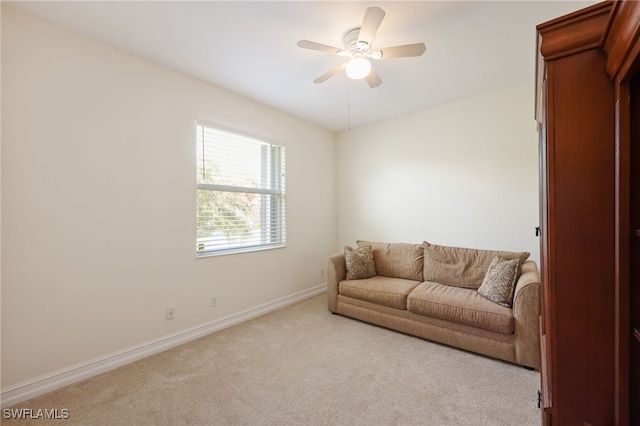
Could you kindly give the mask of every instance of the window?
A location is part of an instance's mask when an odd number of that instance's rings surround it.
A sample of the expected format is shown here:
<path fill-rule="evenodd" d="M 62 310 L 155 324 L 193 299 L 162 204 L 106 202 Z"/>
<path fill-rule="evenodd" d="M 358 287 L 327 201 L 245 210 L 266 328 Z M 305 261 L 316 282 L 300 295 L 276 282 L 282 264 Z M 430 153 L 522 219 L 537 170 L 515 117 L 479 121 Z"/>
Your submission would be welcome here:
<path fill-rule="evenodd" d="M 281 247 L 286 243 L 285 221 L 285 147 L 261 140 L 207 125 L 197 122 L 197 255 L 205 255 Z"/>

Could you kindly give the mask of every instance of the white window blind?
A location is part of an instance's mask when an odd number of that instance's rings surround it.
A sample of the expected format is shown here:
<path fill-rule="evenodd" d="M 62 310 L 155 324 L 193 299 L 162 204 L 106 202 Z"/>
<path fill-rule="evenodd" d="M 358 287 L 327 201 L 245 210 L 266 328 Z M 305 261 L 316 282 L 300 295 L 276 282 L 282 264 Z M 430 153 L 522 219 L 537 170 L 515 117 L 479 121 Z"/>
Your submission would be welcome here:
<path fill-rule="evenodd" d="M 280 145 L 274 144 L 197 122 L 197 254 L 201 255 L 252 250 L 284 246 L 286 241 L 285 210 L 285 148 Z"/>

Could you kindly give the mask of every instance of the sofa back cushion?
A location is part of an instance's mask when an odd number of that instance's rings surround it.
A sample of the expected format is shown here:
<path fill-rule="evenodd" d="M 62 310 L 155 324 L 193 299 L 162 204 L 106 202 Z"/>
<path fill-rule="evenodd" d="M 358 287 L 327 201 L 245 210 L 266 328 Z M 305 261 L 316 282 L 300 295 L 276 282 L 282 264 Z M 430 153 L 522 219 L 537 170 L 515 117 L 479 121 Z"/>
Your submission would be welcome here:
<path fill-rule="evenodd" d="M 482 283 L 488 268 L 495 256 L 499 256 L 507 260 L 519 259 L 521 264 L 529 257 L 530 253 L 526 252 L 515 252 L 441 246 L 424 241 L 424 269 L 423 276 L 424 280 L 463 288 L 478 289 Z"/>
<path fill-rule="evenodd" d="M 371 246 L 373 250 L 373 255 L 375 267 L 377 275 L 396 278 L 400 278 L 417 281 L 423 281 L 423 266 L 424 249 L 421 244 L 399 243 L 389 243 L 373 242 L 358 240 L 357 243 L 358 247 Z"/>

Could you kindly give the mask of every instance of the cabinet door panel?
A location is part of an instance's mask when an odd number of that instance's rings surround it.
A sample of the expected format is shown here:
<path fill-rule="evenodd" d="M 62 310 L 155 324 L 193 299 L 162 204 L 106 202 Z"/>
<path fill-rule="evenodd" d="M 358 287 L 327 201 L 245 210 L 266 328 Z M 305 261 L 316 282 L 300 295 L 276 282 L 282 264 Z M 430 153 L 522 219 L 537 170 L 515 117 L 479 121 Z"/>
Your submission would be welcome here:
<path fill-rule="evenodd" d="M 556 339 L 555 344 L 556 355 L 558 419 L 559 424 L 608 424 L 613 410 L 613 346 L 614 314 L 615 172 L 613 85 L 603 71 L 607 59 L 601 51 L 594 49 L 554 61 L 554 80 L 549 82 L 553 87 L 554 127 L 554 149 L 552 179 L 550 184 L 553 209 L 548 213 L 554 225 L 553 267 L 551 281 L 555 280 Z"/>
<path fill-rule="evenodd" d="M 640 228 L 640 74 L 632 80 L 630 87 L 630 111 L 631 115 L 630 154 L 629 172 L 630 178 L 630 228 L 632 233 L 629 250 L 630 278 L 630 322 L 632 327 L 640 327 L 640 236 L 638 232 Z M 635 336 L 630 336 L 629 366 L 630 372 L 630 379 L 629 390 L 630 424 L 635 425 L 640 424 L 640 340 Z"/>

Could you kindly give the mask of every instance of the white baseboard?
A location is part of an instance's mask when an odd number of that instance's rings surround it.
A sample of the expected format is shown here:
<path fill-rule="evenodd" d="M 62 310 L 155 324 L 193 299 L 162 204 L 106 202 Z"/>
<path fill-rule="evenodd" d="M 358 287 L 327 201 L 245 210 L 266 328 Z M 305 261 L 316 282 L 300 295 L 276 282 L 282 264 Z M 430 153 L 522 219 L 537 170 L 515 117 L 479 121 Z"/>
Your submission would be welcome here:
<path fill-rule="evenodd" d="M 80 364 L 0 390 L 0 407 L 5 408 L 93 376 L 133 362 L 146 357 L 238 324 L 322 293 L 326 291 L 326 283 L 235 314 L 206 323 L 150 341 Z"/>

